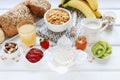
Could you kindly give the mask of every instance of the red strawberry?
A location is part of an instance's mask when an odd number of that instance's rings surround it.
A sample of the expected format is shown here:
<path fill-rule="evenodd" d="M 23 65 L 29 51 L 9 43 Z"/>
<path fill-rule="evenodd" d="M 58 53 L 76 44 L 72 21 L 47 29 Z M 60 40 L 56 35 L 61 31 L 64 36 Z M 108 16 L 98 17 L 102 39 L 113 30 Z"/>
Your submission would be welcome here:
<path fill-rule="evenodd" d="M 42 48 L 47 49 L 49 48 L 49 41 L 46 39 L 40 39 L 40 44 Z"/>
<path fill-rule="evenodd" d="M 43 52 L 39 49 L 35 48 L 32 48 L 26 55 L 27 60 L 31 62 L 31 63 L 35 63 L 39 61 L 43 56 Z"/>

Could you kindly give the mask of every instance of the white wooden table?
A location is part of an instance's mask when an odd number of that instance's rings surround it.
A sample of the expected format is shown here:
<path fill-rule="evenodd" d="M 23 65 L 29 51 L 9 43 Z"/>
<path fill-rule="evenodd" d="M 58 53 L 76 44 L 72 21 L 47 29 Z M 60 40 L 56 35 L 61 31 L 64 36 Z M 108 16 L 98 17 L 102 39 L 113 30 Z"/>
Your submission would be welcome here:
<path fill-rule="evenodd" d="M 91 63 L 87 62 L 86 62 L 82 65 L 81 66 L 77 66 L 68 73 L 66 74 L 59 74 L 50 70 L 43 69 L 35 70 L 28 70 L 30 69 L 22 70 L 18 69 L 18 70 L 11 69 L 3 68 L 3 70 L 0 69 L 0 80 L 90 80 L 113 80 L 117 79 L 118 80 L 120 79 L 119 74 L 120 76 L 120 36 L 119 38 L 120 34 L 120 4 L 119 6 L 120 0 L 99 0 L 99 7 L 100 9 L 103 13 L 107 11 L 114 11 L 117 15 L 117 17 L 113 32 L 111 33 L 102 33 L 103 36 L 108 36 L 106 37 L 102 38 L 106 40 L 112 45 L 113 49 L 113 52 L 110 59 L 107 62 L 103 63 L 99 63 L 95 61 Z M 4 13 L 5 12 L 9 9 L 13 7 L 18 3 L 23 1 L 25 0 L 0 0 L 0 14 Z M 56 7 L 58 4 L 60 0 L 48 0 L 51 2 L 52 6 L 52 7 Z M 22 66 L 21 64 L 19 67 Z M 0 66 L 2 66 L 1 63 Z M 55 3 L 52 3 L 53 2 Z"/>

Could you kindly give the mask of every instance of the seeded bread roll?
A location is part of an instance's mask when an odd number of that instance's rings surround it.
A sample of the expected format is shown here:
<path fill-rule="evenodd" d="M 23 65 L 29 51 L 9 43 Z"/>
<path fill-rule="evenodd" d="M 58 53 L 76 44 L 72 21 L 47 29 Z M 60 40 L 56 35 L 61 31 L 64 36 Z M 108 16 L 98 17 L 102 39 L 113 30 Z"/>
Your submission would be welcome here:
<path fill-rule="evenodd" d="M 0 27 L 0 43 L 1 43 L 5 40 L 5 36 L 3 31 Z"/>
<path fill-rule="evenodd" d="M 46 0 L 27 0 L 26 3 L 26 4 L 32 12 L 33 13 L 38 16 L 41 17 L 43 17 L 45 12 L 51 8 L 51 4 Z"/>
<path fill-rule="evenodd" d="M 27 5 L 25 5 L 21 3 L 22 4 L 19 4 L 15 7 L 4 14 L 0 16 L 0 25 L 3 30 L 8 37 L 11 37 L 17 34 L 18 33 L 17 28 L 17 23 L 18 25 L 21 21 L 25 20 L 23 21 L 28 20 L 32 20 L 30 21 L 34 22 L 34 17 L 31 15 L 30 10 L 25 6 Z"/>

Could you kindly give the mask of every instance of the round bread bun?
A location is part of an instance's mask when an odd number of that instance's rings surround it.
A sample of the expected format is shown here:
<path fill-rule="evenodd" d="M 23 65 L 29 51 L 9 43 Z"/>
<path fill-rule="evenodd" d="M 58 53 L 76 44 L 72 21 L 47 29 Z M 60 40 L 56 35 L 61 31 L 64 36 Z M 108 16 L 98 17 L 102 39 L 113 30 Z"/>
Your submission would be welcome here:
<path fill-rule="evenodd" d="M 5 39 L 5 35 L 2 29 L 0 27 L 0 43 L 2 43 Z"/>
<path fill-rule="evenodd" d="M 51 4 L 47 1 L 49 0 L 27 0 L 25 3 L 28 8 L 32 11 L 32 13 L 40 17 L 43 17 L 46 11 L 50 9 L 51 8 Z"/>

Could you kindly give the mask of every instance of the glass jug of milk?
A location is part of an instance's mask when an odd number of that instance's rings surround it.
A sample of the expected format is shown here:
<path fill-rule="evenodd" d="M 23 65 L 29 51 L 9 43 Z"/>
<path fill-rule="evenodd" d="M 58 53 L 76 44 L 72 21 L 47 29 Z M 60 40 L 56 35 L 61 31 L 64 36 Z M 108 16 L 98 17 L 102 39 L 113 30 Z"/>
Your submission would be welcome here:
<path fill-rule="evenodd" d="M 107 21 L 103 21 L 99 19 L 93 18 L 83 18 L 85 19 L 81 20 L 82 31 L 82 35 L 86 36 L 88 43 L 94 43 L 98 41 L 99 39 L 100 41 L 100 33 L 104 30 L 105 30 L 106 27 L 107 29 L 108 23 Z M 103 28 L 102 26 L 103 22 L 105 24 L 106 24 Z"/>

